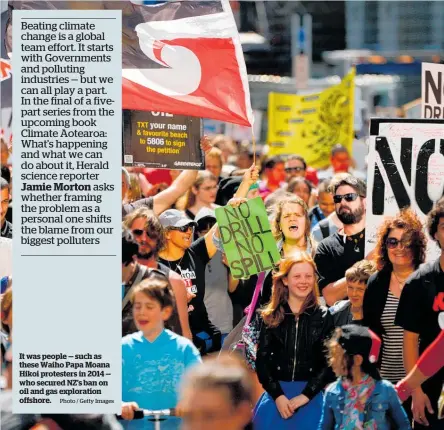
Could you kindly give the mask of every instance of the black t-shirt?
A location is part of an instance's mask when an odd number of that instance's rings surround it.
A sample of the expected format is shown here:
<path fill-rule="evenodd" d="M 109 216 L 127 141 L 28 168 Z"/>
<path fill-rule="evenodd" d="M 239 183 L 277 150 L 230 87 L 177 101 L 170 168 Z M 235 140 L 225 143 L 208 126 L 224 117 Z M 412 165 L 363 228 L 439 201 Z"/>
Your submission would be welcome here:
<path fill-rule="evenodd" d="M 364 259 L 365 237 L 365 229 L 364 231 L 351 236 L 344 236 L 336 232 L 320 242 L 317 248 L 315 256 L 315 261 L 319 275 L 319 287 L 321 291 L 325 287 L 330 283 L 335 282 L 344 277 L 347 269 L 357 262 Z"/>
<path fill-rule="evenodd" d="M 207 326 L 208 318 L 208 314 L 204 303 L 205 289 L 205 269 L 207 264 L 210 260 L 205 241 L 205 236 L 192 243 L 190 247 L 181 259 L 174 261 L 169 261 L 159 257 L 160 262 L 179 274 L 185 282 L 187 288 L 191 288 L 191 292 L 197 295 L 189 304 L 189 321 L 191 330 L 195 333 L 202 330 Z"/>
<path fill-rule="evenodd" d="M 395 320 L 395 324 L 400 326 L 407 331 L 419 334 L 419 354 L 421 355 L 424 351 L 436 338 L 444 328 L 444 273 L 441 268 L 439 260 L 425 264 L 416 271 L 411 276 L 407 281 L 402 291 Z M 422 386 L 423 390 L 429 397 L 435 410 L 434 418 L 436 421 L 436 403 L 440 394 L 444 380 L 444 367 L 427 380 Z M 440 428 L 433 421 L 432 428 Z"/>
<path fill-rule="evenodd" d="M 420 354 L 432 343 L 444 328 L 444 272 L 442 271 L 439 260 L 426 264 L 416 271 L 411 276 L 407 281 L 402 291 L 395 321 L 395 324 L 408 331 L 419 334 L 420 342 Z"/>
<path fill-rule="evenodd" d="M 153 211 L 154 201 L 153 197 L 147 197 L 149 198 L 144 198 L 128 204 L 122 205 L 122 218 L 123 218 L 134 210 L 144 206 Z"/>

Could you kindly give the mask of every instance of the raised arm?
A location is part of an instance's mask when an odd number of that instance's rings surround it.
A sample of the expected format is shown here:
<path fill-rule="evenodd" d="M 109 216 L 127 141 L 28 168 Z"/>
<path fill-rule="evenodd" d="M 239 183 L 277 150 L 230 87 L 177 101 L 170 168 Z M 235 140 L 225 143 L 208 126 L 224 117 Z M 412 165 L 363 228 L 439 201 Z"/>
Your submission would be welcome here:
<path fill-rule="evenodd" d="M 191 170 L 184 170 L 168 188 L 153 197 L 153 210 L 156 215 L 159 215 L 163 212 L 168 209 L 183 195 L 191 188 L 197 177 L 199 171 Z M 201 141 L 201 147 L 204 151 L 206 153 L 210 151 L 212 147 L 207 137 L 203 137 Z"/>

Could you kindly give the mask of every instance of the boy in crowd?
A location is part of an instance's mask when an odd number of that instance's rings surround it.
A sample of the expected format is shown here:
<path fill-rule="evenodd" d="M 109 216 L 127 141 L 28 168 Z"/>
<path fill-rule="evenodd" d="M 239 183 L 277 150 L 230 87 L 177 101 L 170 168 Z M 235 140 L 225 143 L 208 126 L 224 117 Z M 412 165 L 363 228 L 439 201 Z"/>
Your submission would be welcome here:
<path fill-rule="evenodd" d="M 186 369 L 193 365 L 201 362 L 199 352 L 189 340 L 165 329 L 164 324 L 171 317 L 174 306 L 174 297 L 169 281 L 165 279 L 148 279 L 143 281 L 135 288 L 131 298 L 134 321 L 139 331 L 127 336 L 122 339 L 122 402 L 122 418 L 129 420 L 133 419 L 133 410 L 140 408 L 156 410 L 175 408 L 178 401 L 178 385 Z M 129 429 L 144 428 L 145 424 L 144 420 L 124 422 L 124 428 Z M 171 423 L 170 428 L 177 428 L 178 424 Z"/>
<path fill-rule="evenodd" d="M 376 272 L 376 265 L 371 261 L 363 260 L 356 263 L 346 271 L 345 276 L 347 287 L 347 294 L 349 299 L 340 301 L 330 308 L 329 309 L 332 314 L 334 319 L 335 327 L 340 327 L 349 324 L 361 324 L 363 317 L 363 302 L 368 280 L 372 274 Z"/>

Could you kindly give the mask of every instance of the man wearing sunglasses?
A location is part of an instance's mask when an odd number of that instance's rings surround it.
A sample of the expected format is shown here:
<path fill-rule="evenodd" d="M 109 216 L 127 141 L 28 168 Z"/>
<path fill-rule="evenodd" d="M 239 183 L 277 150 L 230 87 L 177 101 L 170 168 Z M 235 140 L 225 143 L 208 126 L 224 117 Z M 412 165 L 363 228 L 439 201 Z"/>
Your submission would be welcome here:
<path fill-rule="evenodd" d="M 306 173 L 307 165 L 303 157 L 298 155 L 292 155 L 287 158 L 285 165 L 285 171 L 288 183 L 292 178 L 297 177 L 305 177 Z"/>
<path fill-rule="evenodd" d="M 152 210 L 157 216 L 169 208 L 183 195 L 191 188 L 197 177 L 198 171 L 196 170 L 184 170 L 168 188 L 151 197 L 141 199 L 131 203 L 124 203 L 128 191 L 130 187 L 130 177 L 128 171 L 122 167 L 122 218 L 137 208 L 144 207 Z M 201 139 L 201 149 L 207 154 L 211 151 L 212 145 L 206 136 Z"/>
<path fill-rule="evenodd" d="M 330 306 L 343 299 L 347 298 L 347 283 L 345 277 L 346 270 L 364 258 L 365 238 L 365 208 L 366 186 L 363 181 L 348 174 L 337 174 L 332 181 L 330 187 L 333 193 L 336 214 L 344 227 L 320 242 L 316 251 L 315 260 L 319 274 L 319 287 L 326 302 Z"/>
<path fill-rule="evenodd" d="M 176 305 L 180 322 L 182 336 L 192 339 L 188 318 L 188 299 L 192 299 L 192 295 L 188 296 L 184 282 L 179 275 L 157 261 L 159 252 L 165 245 L 165 237 L 163 228 L 158 219 L 153 212 L 145 207 L 140 207 L 126 216 L 123 223 L 123 227 L 131 233 L 132 237 L 138 246 L 136 257 L 139 264 L 150 269 L 158 269 L 165 273 L 171 283 L 176 301 Z M 126 285 L 131 285 L 134 283 L 139 271 L 140 266 L 134 265 L 129 265 L 123 272 L 123 276 L 128 271 L 127 276 L 123 281 Z"/>
<path fill-rule="evenodd" d="M 185 282 L 188 290 L 197 296 L 189 302 L 189 321 L 194 343 L 202 355 L 214 351 L 220 350 L 221 344 L 221 333 L 211 322 L 204 302 L 205 292 L 205 269 L 209 261 L 213 258 L 217 251 L 213 241 L 213 235 L 216 225 L 196 241 L 193 241 L 196 222 L 191 220 L 183 213 L 177 210 L 167 210 L 160 215 L 159 220 L 165 231 L 166 243 L 164 249 L 160 252 L 158 261 L 180 275 Z"/>
<path fill-rule="evenodd" d="M 427 263 L 422 266 L 408 278 L 402 290 L 395 320 L 395 324 L 401 326 L 404 330 L 404 342 L 403 346 L 404 366 L 407 374 L 413 369 L 419 357 L 434 341 L 444 328 L 444 198 L 441 198 L 429 214 L 427 224 L 429 236 L 435 241 L 441 250 L 441 255 L 437 260 Z M 412 409 L 415 422 L 415 429 L 427 429 L 436 430 L 444 428 L 444 421 L 438 418 L 438 402 L 444 382 L 444 367 L 431 377 L 418 388 L 413 391 L 412 398 Z"/>

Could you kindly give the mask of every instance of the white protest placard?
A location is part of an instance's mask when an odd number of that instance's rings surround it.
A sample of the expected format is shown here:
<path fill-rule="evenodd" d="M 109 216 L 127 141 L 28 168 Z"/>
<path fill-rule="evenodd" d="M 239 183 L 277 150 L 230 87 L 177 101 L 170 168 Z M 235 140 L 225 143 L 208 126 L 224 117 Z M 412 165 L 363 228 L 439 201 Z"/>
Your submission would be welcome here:
<path fill-rule="evenodd" d="M 368 165 L 366 230 L 366 255 L 375 247 L 377 236 L 377 231 L 386 217 L 393 216 L 397 214 L 401 208 L 411 207 L 424 223 L 428 214 L 437 200 L 443 195 L 444 183 L 444 121 L 434 120 L 388 119 L 371 119 Z M 427 252 L 427 261 L 433 260 L 438 257 L 440 252 L 434 241 L 429 240 Z"/>
<path fill-rule="evenodd" d="M 422 78 L 421 116 L 425 119 L 444 119 L 444 65 L 431 63 L 422 63 Z"/>

